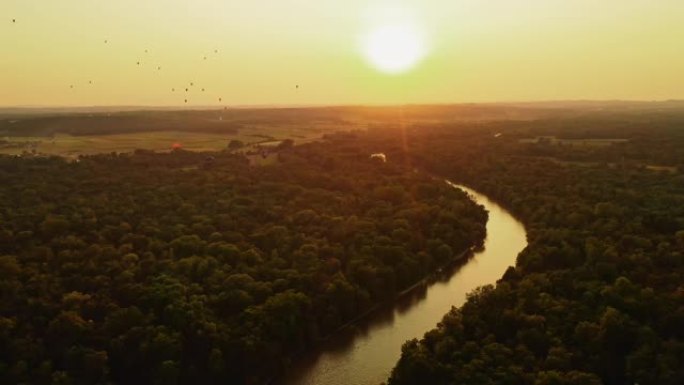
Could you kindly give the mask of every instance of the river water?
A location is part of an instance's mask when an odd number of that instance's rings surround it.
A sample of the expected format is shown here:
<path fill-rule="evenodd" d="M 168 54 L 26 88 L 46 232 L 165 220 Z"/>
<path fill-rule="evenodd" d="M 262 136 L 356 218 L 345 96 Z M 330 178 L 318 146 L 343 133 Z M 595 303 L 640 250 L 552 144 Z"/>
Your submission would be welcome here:
<path fill-rule="evenodd" d="M 447 182 L 454 187 L 466 190 L 477 203 L 484 206 L 489 213 L 486 238 L 483 249 L 475 252 L 471 259 L 464 265 L 444 271 L 425 287 L 416 290 L 370 315 L 355 326 L 336 335 L 293 367 L 282 383 L 289 385 L 377 385 L 386 380 L 400 357 L 402 345 L 408 340 L 422 337 L 424 333 L 434 328 L 452 306 L 459 307 L 465 302 L 466 294 L 480 286 L 495 283 L 504 273 L 508 267 L 514 265 L 518 254 L 527 244 L 525 228 L 510 213 L 483 195 L 469 188 Z"/>

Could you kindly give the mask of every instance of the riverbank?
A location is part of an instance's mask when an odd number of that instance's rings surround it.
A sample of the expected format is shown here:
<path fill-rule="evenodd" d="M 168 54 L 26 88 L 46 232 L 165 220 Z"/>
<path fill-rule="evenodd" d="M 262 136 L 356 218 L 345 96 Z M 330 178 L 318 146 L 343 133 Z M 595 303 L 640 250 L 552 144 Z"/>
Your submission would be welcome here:
<path fill-rule="evenodd" d="M 361 322 L 389 305 L 396 305 L 396 302 L 435 281 L 444 270 L 455 269 L 467 263 L 473 255 L 473 251 L 476 247 L 473 245 L 460 252 L 448 262 L 443 264 L 437 268 L 420 280 L 407 288 L 395 294 L 391 299 L 377 303 L 370 308 L 339 327 L 324 337 L 320 338 L 314 346 L 306 351 L 319 349 L 333 338 L 354 328 Z M 287 375 L 288 371 L 283 371 L 269 380 L 266 384 L 269 385 L 278 383 L 278 380 Z M 300 356 L 296 359 L 303 359 L 307 352 L 300 352 Z"/>
<path fill-rule="evenodd" d="M 458 265 L 467 263 L 469 258 L 463 258 L 474 250 L 475 246 L 471 246 L 460 253 L 450 261 L 438 267 L 432 272 L 425 277 L 409 287 L 394 295 L 392 299 L 377 303 L 367 310 L 338 328 L 334 331 L 325 337 L 320 339 L 320 342 L 328 341 L 332 337 L 359 322 L 384 306 L 391 304 L 422 287 L 429 283 L 430 281 L 435 279 L 441 273 L 443 269 L 447 269 L 453 267 L 457 267 Z"/>
<path fill-rule="evenodd" d="M 494 283 L 501 278 L 508 267 L 514 265 L 518 254 L 526 245 L 526 232 L 524 226 L 501 206 L 475 191 L 464 186 L 449 184 L 467 192 L 477 203 L 482 204 L 489 213 L 486 237 L 483 248 L 472 251 L 472 255 L 465 259 L 464 263 L 453 271 L 443 271 L 443 277 L 436 271 L 420 283 L 413 285 L 403 296 L 395 300 L 391 308 L 379 308 L 332 337 L 316 351 L 295 364 L 278 383 L 304 385 L 356 385 L 377 384 L 387 380 L 392 369 L 401 355 L 401 346 L 408 340 L 421 337 L 435 326 L 451 308 L 463 304 L 468 293 L 480 286 Z"/>

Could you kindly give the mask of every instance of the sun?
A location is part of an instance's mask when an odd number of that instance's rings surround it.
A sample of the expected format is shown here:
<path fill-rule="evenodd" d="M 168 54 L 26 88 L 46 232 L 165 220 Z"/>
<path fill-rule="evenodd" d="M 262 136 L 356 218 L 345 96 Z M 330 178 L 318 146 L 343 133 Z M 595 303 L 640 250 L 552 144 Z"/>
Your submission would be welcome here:
<path fill-rule="evenodd" d="M 381 71 L 390 74 L 400 74 L 406 72 L 411 69 L 423 59 L 426 53 L 424 38 L 420 30 L 414 26 L 408 23 L 390 24 L 378 26 L 370 30 L 363 38 L 363 54 L 372 66 Z"/>

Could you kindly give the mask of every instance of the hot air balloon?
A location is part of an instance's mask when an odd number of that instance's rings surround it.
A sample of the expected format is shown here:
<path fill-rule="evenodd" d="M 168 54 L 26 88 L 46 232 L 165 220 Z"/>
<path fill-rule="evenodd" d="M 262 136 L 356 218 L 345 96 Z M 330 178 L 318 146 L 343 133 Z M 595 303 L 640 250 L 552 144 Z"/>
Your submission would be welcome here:
<path fill-rule="evenodd" d="M 182 148 L 182 145 L 179 143 L 174 143 L 172 146 L 172 150 L 178 150 Z"/>

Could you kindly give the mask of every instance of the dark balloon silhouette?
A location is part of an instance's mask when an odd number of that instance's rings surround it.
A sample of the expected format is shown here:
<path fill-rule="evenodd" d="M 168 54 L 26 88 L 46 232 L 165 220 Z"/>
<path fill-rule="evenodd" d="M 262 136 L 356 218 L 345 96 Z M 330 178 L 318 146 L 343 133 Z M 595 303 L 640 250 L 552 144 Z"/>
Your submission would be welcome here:
<path fill-rule="evenodd" d="M 16 23 L 16 19 L 12 19 L 12 22 L 15 23 Z"/>
<path fill-rule="evenodd" d="M 161 70 L 161 66 L 157 66 L 159 67 L 156 69 Z"/>
<path fill-rule="evenodd" d="M 203 88 L 200 90 L 203 92 L 206 90 Z"/>

